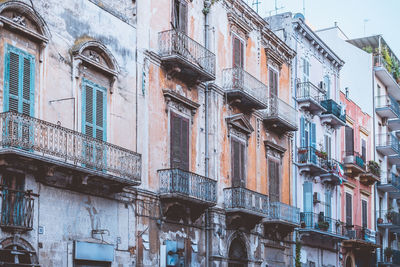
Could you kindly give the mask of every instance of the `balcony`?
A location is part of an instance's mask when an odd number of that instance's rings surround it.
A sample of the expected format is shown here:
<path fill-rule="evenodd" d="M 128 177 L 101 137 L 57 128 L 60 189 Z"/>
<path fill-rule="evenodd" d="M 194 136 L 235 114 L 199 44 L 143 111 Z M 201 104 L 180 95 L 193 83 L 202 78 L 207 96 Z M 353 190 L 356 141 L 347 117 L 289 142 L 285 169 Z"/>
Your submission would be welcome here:
<path fill-rule="evenodd" d="M 377 152 L 378 152 L 385 156 L 394 155 L 399 153 L 399 141 L 397 137 L 393 133 L 390 133 L 386 134 L 377 134 L 376 137 L 376 148 Z"/>
<path fill-rule="evenodd" d="M 344 166 L 346 175 L 349 177 L 355 178 L 356 177 L 360 174 L 365 173 L 366 169 L 366 167 L 363 159 L 359 153 L 355 152 L 350 152 L 346 151 L 344 155 Z"/>
<path fill-rule="evenodd" d="M 380 173 L 381 175 L 380 165 L 377 163 L 373 161 L 369 161 L 367 165 L 366 171 L 365 173 L 361 173 L 359 179 L 362 184 L 369 186 L 375 183 L 376 182 L 380 182 Z"/>
<path fill-rule="evenodd" d="M 0 227 L 3 231 L 20 232 L 24 232 L 29 231 L 33 229 L 34 207 L 34 197 L 38 196 L 37 194 L 33 194 L 32 191 L 21 191 L 9 189 L 5 187 L 1 187 L 1 216 Z"/>
<path fill-rule="evenodd" d="M 380 117 L 390 119 L 395 119 L 399 119 L 400 115 L 400 107 L 398 103 L 393 97 L 384 95 L 382 96 L 376 96 L 375 98 L 376 106 L 375 111 Z M 392 122 L 392 127 L 396 122 L 396 120 L 395 120 L 393 121 Z"/>
<path fill-rule="evenodd" d="M 343 106 L 338 104 L 334 100 L 330 99 L 325 100 L 321 101 L 321 105 L 327 110 L 320 115 L 321 121 L 321 123 L 330 125 L 331 127 L 335 129 L 345 126 L 346 122 L 346 114 Z"/>
<path fill-rule="evenodd" d="M 377 260 L 378 266 L 383 267 L 396 266 L 400 266 L 400 251 L 392 249 L 391 250 L 392 256 L 389 258 L 387 258 L 384 254 L 384 252 L 387 248 L 384 250 L 380 248 L 378 248 L 377 251 Z"/>
<path fill-rule="evenodd" d="M 378 247 L 376 244 L 375 232 L 365 227 L 355 225 L 353 226 L 347 226 L 346 229 L 346 237 L 349 239 L 343 241 L 343 247 L 347 248 L 356 249 L 372 250 Z"/>
<path fill-rule="evenodd" d="M 263 119 L 267 128 L 279 134 L 282 134 L 291 131 L 297 131 L 298 127 L 297 126 L 297 111 L 291 106 L 275 96 L 268 99 L 268 108 L 263 111 Z"/>
<path fill-rule="evenodd" d="M 271 202 L 269 206 L 269 213 L 267 217 L 263 219 L 263 223 L 266 224 L 279 224 L 286 225 L 292 227 L 298 227 L 300 224 L 300 212 L 299 208 L 294 207 L 280 202 Z"/>
<path fill-rule="evenodd" d="M 395 198 L 400 198 L 400 177 L 393 173 L 389 172 L 390 173 L 382 173 L 381 180 L 381 182 L 377 184 L 377 189 L 383 192 L 385 192 L 389 193 L 389 196 Z"/>
<path fill-rule="evenodd" d="M 333 159 L 329 159 L 328 161 L 327 159 L 327 167 L 328 173 L 320 175 L 320 178 L 323 183 L 327 183 L 333 185 L 337 185 L 342 184 L 345 180 L 343 176 L 340 171 L 343 168 L 341 163 Z"/>
<path fill-rule="evenodd" d="M 254 228 L 255 224 L 259 223 L 262 219 L 267 217 L 269 213 L 269 200 L 268 196 L 245 188 L 239 187 L 234 187 L 230 188 L 224 188 L 224 202 L 225 210 L 229 218 L 227 225 L 234 225 L 234 227 L 245 226 L 249 229 Z"/>
<path fill-rule="evenodd" d="M 297 161 L 296 163 L 299 169 L 299 173 L 307 173 L 312 176 L 317 176 L 328 173 L 328 161 L 323 153 L 313 147 L 307 147 L 303 148 L 298 148 L 297 153 Z"/>
<path fill-rule="evenodd" d="M 377 226 L 381 228 L 388 229 L 393 232 L 398 233 L 400 233 L 400 214 L 391 210 L 387 211 L 385 211 L 379 210 L 381 211 L 377 211 L 377 217 L 376 215 L 377 221 Z"/>
<path fill-rule="evenodd" d="M 160 183 L 159 195 L 162 203 L 163 213 L 168 219 L 179 221 L 183 219 L 184 221 L 190 218 L 191 221 L 196 221 L 206 208 L 215 206 L 217 202 L 217 184 L 215 180 L 190 172 L 175 168 L 171 169 L 166 169 L 158 170 L 159 181 Z"/>
<path fill-rule="evenodd" d="M 223 84 L 223 88 L 227 96 L 228 100 L 232 104 L 236 105 L 245 110 L 252 110 L 267 109 L 267 94 L 268 90 L 267 86 L 247 72 L 240 68 L 231 68 L 229 69 L 224 69 L 222 72 Z"/>
<path fill-rule="evenodd" d="M 318 115 L 322 113 L 322 112 L 326 112 L 326 109 L 321 105 L 321 101 L 326 99 L 325 92 L 325 91 L 319 88 L 310 82 L 305 82 L 301 83 L 297 83 L 297 92 L 296 99 L 298 103 L 299 108 L 305 110 L 309 112 L 313 115 Z"/>
<path fill-rule="evenodd" d="M 158 37 L 159 53 L 162 63 L 166 68 L 170 74 L 179 76 L 182 79 L 194 83 L 210 81 L 215 79 L 215 66 L 216 58 L 214 54 L 206 48 L 186 35 L 185 33 L 174 30 L 169 30 L 158 33 Z"/>
<path fill-rule="evenodd" d="M 378 77 L 386 86 L 388 90 L 389 95 L 393 96 L 395 99 L 400 100 L 400 86 L 396 81 L 393 76 L 392 70 L 391 69 L 383 58 L 383 57 L 379 55 L 374 57 L 374 69 L 375 73 Z"/>
<path fill-rule="evenodd" d="M 324 213 L 317 214 L 310 212 L 300 212 L 300 228 L 297 230 L 301 233 L 307 233 L 312 236 L 320 239 L 324 239 L 329 238 L 339 241 L 347 239 L 344 224 L 337 220 L 324 216 Z"/>
<path fill-rule="evenodd" d="M 0 136 L 0 157 L 9 164 L 19 168 L 26 168 L 30 166 L 41 166 L 38 170 L 40 181 L 52 185 L 66 187 L 76 190 L 91 191 L 95 190 L 103 192 L 107 189 L 106 194 L 120 192 L 124 186 L 138 186 L 141 181 L 141 155 L 121 147 L 87 136 L 83 134 L 48 122 L 13 112 L 0 113 L 0 128 L 3 132 Z M 75 179 L 68 178 L 73 176 Z"/>

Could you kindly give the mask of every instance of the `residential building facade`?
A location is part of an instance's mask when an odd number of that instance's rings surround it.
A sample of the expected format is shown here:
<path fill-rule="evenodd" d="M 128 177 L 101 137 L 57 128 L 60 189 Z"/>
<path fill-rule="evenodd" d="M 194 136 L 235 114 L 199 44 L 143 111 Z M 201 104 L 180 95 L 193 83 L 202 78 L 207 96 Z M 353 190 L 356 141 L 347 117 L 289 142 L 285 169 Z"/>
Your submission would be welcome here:
<path fill-rule="evenodd" d="M 283 13 L 267 18 L 272 30 L 286 42 L 297 53 L 292 66 L 292 78 L 291 82 L 292 96 L 296 99 L 295 106 L 299 114 L 299 130 L 295 135 L 294 162 L 293 170 L 294 178 L 293 195 L 301 212 L 301 225 L 297 232 L 297 237 L 302 243 L 300 260 L 303 266 L 339 266 L 340 262 L 339 253 L 341 241 L 345 239 L 345 229 L 341 221 L 341 211 L 340 184 L 345 180 L 342 171 L 340 146 L 342 137 L 340 130 L 346 123 L 344 106 L 340 103 L 339 90 L 340 70 L 344 63 L 310 28 L 305 22 L 304 17 L 300 14 Z"/>
<path fill-rule="evenodd" d="M 0 5 L 1 57 L 0 93 L 1 97 L 1 152 L 0 185 L 1 189 L 0 260 L 2 266 L 112 266 L 127 266 L 132 263 L 132 249 L 136 243 L 134 233 L 129 234 L 134 224 L 133 188 L 141 183 L 141 155 L 136 152 L 136 94 L 134 82 L 136 76 L 134 47 L 136 36 L 135 19 L 131 12 L 133 5 L 124 1 L 105 1 L 101 6 L 92 1 L 2 1 Z M 109 25 L 121 29 L 116 32 Z"/>
<path fill-rule="evenodd" d="M 267 22 L 243 1 L 176 1 L 165 0 L 161 1 L 141 1 L 137 7 L 139 64 L 143 66 L 144 87 L 140 98 L 144 104 L 140 109 L 139 125 L 142 130 L 140 150 L 147 162 L 143 164 L 144 177 L 138 190 L 136 203 L 137 217 L 137 265 L 142 266 L 264 266 L 290 266 L 294 263 L 292 230 L 299 225 L 300 211 L 292 205 L 291 185 L 292 145 L 292 132 L 298 128 L 295 110 L 291 107 L 292 99 L 290 88 L 290 67 L 294 52 L 269 30 Z"/>

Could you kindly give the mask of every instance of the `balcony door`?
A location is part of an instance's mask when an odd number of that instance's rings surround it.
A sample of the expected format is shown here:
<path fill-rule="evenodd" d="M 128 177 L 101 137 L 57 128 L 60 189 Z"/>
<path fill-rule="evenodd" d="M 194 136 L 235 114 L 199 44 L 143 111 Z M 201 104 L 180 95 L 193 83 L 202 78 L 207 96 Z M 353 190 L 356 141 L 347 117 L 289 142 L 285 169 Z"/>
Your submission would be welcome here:
<path fill-rule="evenodd" d="M 353 225 L 352 216 L 352 195 L 350 193 L 346 193 L 346 222 L 347 226 L 349 226 Z"/>
<path fill-rule="evenodd" d="M 239 238 L 235 238 L 232 242 L 229 249 L 229 254 L 228 267 L 244 267 L 248 266 L 247 261 L 248 263 L 248 258 L 247 254 L 246 247 L 243 242 Z"/>
<path fill-rule="evenodd" d="M 82 132 L 87 136 L 99 140 L 98 142 L 91 139 L 84 140 L 84 154 L 85 160 L 89 166 L 95 166 L 103 169 L 106 164 L 106 154 L 104 146 L 101 141 L 106 141 L 106 98 L 107 90 L 91 81 L 83 79 L 82 98 Z"/>
<path fill-rule="evenodd" d="M 4 89 L 4 111 L 14 111 L 29 116 L 34 116 L 34 80 L 35 60 L 34 56 L 20 49 L 7 44 L 6 43 L 5 66 Z"/>
<path fill-rule="evenodd" d="M 270 202 L 279 202 L 280 200 L 280 162 L 277 160 L 268 159 L 268 168 L 269 188 L 269 194 Z"/>
<path fill-rule="evenodd" d="M 232 187 L 245 187 L 246 183 L 245 182 L 245 170 L 246 144 L 245 142 L 235 138 L 231 138 L 231 169 L 232 183 Z"/>
<path fill-rule="evenodd" d="M 189 123 L 190 125 L 189 119 L 172 112 L 170 114 L 170 139 L 171 143 L 170 148 L 170 154 L 171 168 L 178 168 L 185 171 L 189 171 Z"/>

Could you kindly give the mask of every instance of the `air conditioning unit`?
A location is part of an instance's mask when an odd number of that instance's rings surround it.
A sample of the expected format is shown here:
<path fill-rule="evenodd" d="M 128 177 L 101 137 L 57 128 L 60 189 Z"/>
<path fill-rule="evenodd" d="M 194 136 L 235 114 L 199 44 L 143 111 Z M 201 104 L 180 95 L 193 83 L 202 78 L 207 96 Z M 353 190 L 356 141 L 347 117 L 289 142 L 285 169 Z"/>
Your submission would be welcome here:
<path fill-rule="evenodd" d="M 321 200 L 320 193 L 316 192 L 314 192 L 313 197 L 313 203 L 316 204 L 321 202 Z"/>

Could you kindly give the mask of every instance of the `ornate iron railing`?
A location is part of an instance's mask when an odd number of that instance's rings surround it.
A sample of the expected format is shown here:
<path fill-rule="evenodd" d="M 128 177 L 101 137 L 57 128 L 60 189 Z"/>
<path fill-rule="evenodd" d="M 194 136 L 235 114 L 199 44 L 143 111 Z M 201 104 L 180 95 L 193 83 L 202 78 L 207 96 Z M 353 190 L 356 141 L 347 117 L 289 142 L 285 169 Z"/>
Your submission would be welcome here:
<path fill-rule="evenodd" d="M 358 152 L 350 151 L 345 151 L 344 154 L 344 163 L 348 164 L 352 164 L 356 165 L 361 168 L 361 169 L 366 170 L 366 165 L 363 158 Z"/>
<path fill-rule="evenodd" d="M 301 212 L 300 215 L 300 220 L 301 228 L 306 229 L 311 229 L 326 232 L 340 236 L 345 236 L 346 232 L 346 229 L 344 223 L 326 216 L 324 216 L 323 212 L 319 214 L 317 214 L 310 212 Z"/>
<path fill-rule="evenodd" d="M 262 216 L 268 216 L 269 200 L 268 196 L 245 188 L 239 187 L 235 187 L 231 188 L 224 188 L 224 198 L 225 208 L 228 210 L 247 210 L 251 213 L 256 213 Z"/>
<path fill-rule="evenodd" d="M 297 158 L 298 156 L 297 163 L 300 164 L 314 164 L 321 167 L 322 168 L 328 170 L 328 164 L 327 155 L 313 147 L 301 147 L 303 148 L 298 148 L 297 153 Z"/>
<path fill-rule="evenodd" d="M 215 54 L 210 51 L 205 47 L 188 36 L 184 33 L 173 29 L 171 30 L 163 31 L 158 34 L 159 53 L 161 57 L 174 56 L 180 56 L 210 74 L 215 75 L 215 65 L 216 59 Z"/>
<path fill-rule="evenodd" d="M 399 145 L 399 141 L 395 134 L 391 133 L 386 133 L 388 134 L 377 134 L 376 137 L 376 147 L 389 147 L 395 151 L 395 153 L 399 153 L 400 152 Z"/>
<path fill-rule="evenodd" d="M 381 109 L 386 108 L 390 109 L 395 113 L 397 117 L 400 117 L 400 106 L 398 102 L 392 97 L 388 95 L 382 95 L 380 96 L 376 96 L 375 99 L 376 105 L 376 109 Z"/>
<path fill-rule="evenodd" d="M 276 96 L 273 96 L 268 98 L 268 107 L 267 109 L 263 111 L 264 115 L 264 118 L 269 118 L 273 117 L 277 118 L 281 118 L 290 124 L 296 127 L 297 127 L 297 113 L 295 109 L 291 106 Z"/>
<path fill-rule="evenodd" d="M 394 173 L 390 172 L 382 172 L 381 175 L 381 179 L 380 183 L 381 185 L 390 184 L 395 187 L 399 190 L 400 190 L 400 177 Z"/>
<path fill-rule="evenodd" d="M 0 227 L 4 227 L 8 228 L 26 230 L 31 230 L 33 226 L 34 204 L 34 194 L 30 191 L 22 191 L 14 190 L 3 187 L 1 191 L 1 197 L 2 201 L 1 208 L 1 216 Z"/>
<path fill-rule="evenodd" d="M 239 90 L 253 98 L 264 103 L 267 103 L 267 99 L 268 87 L 263 83 L 259 80 L 241 68 L 230 68 L 228 69 L 224 69 L 222 72 L 223 83 L 222 87 L 226 92 Z"/>
<path fill-rule="evenodd" d="M 376 243 L 375 231 L 369 229 L 366 227 L 355 225 L 347 226 L 346 224 L 346 236 L 351 240 L 360 240 L 372 243 Z"/>
<path fill-rule="evenodd" d="M 175 168 L 176 169 L 167 169 L 159 170 L 158 173 L 160 181 L 160 194 L 178 194 L 182 195 L 198 200 L 207 202 L 216 203 L 217 199 L 216 186 L 216 181 L 212 179 L 193 173 L 179 169 Z"/>
<path fill-rule="evenodd" d="M 400 227 L 400 215 L 399 213 L 392 210 L 377 210 L 376 213 L 377 222 L 378 226 L 381 224 L 391 224 Z"/>
<path fill-rule="evenodd" d="M 103 173 L 138 182 L 141 180 L 141 155 L 121 147 L 90 137 L 78 132 L 38 119 L 13 112 L 0 113 L 0 125 L 2 132 L 0 136 L 0 141 L 1 149 L 7 149 L 12 148 L 20 150 L 24 152 L 48 158 L 52 160 L 92 169 Z"/>
<path fill-rule="evenodd" d="M 344 122 L 346 121 L 346 113 L 343 106 L 337 103 L 332 99 L 327 99 L 322 101 L 321 100 L 321 104 L 327 111 L 326 110 L 325 114 L 331 114 L 335 116 L 339 119 Z"/>
<path fill-rule="evenodd" d="M 312 83 L 310 82 L 304 82 L 300 83 L 297 83 L 297 93 L 296 97 L 298 100 L 311 98 L 318 102 L 318 103 L 326 99 L 325 93 L 324 90 L 319 88 Z"/>
<path fill-rule="evenodd" d="M 280 220 L 295 224 L 300 224 L 300 212 L 299 208 L 294 207 L 280 202 L 271 202 L 269 208 L 269 214 L 268 219 L 275 220 Z"/>

